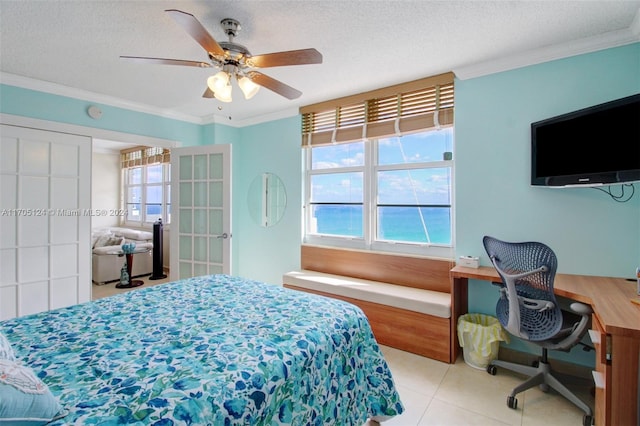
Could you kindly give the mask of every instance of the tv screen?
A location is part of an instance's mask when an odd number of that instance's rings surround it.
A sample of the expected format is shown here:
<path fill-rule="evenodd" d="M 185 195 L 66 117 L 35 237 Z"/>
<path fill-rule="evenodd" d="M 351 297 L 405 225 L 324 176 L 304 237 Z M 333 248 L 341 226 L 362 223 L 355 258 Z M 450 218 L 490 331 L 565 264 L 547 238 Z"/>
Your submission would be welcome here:
<path fill-rule="evenodd" d="M 544 120 L 531 124 L 532 161 L 531 185 L 553 186 L 594 185 L 625 183 L 640 180 L 640 94 L 631 96 Z"/>

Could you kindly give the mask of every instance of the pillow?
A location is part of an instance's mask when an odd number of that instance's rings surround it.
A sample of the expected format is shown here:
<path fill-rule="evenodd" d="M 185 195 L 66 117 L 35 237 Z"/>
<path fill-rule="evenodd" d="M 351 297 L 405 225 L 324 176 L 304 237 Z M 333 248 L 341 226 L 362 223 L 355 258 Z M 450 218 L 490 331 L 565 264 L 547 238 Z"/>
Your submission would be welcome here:
<path fill-rule="evenodd" d="M 100 234 L 99 234 L 97 238 L 94 242 L 92 246 L 93 248 L 100 247 L 104 246 L 104 243 L 113 235 L 109 232 L 106 233 Z"/>
<path fill-rule="evenodd" d="M 6 338 L 1 332 L 0 334 L 0 359 L 2 359 L 12 361 L 16 361 L 15 355 L 12 348 L 10 344 Z"/>
<path fill-rule="evenodd" d="M 104 247 L 109 246 L 120 246 L 124 240 L 124 238 L 120 236 L 118 236 L 107 235 L 99 238 L 94 246 L 94 248 Z"/>
<path fill-rule="evenodd" d="M 9 360 L 0 360 L 0 425 L 10 425 L 14 426 L 27 425 L 43 425 L 55 419 L 63 417 L 66 413 L 50 392 L 48 388 L 34 373 L 31 369 Z"/>

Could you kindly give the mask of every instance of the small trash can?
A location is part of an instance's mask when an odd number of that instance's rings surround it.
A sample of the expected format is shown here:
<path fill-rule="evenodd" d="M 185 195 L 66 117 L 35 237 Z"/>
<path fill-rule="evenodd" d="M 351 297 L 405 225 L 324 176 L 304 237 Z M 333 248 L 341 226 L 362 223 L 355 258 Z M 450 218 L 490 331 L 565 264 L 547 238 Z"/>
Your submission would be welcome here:
<path fill-rule="evenodd" d="M 469 313 L 459 317 L 457 325 L 458 337 L 460 345 L 463 349 L 463 355 L 465 363 L 474 368 L 481 369 L 486 369 L 490 362 L 498 357 L 499 347 L 499 341 L 508 341 L 508 336 L 497 318 L 487 315 L 475 313 Z"/>

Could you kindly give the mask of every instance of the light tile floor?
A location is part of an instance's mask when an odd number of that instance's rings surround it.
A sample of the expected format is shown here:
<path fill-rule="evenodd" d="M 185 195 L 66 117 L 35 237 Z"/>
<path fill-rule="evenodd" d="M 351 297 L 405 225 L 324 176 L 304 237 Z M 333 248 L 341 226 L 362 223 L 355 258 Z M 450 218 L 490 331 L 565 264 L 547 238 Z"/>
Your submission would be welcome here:
<path fill-rule="evenodd" d="M 148 275 L 143 277 L 137 277 L 133 279 L 137 280 L 141 280 L 145 283 L 141 286 L 128 289 L 119 289 L 114 286 L 118 283 L 117 282 L 113 282 L 101 285 L 97 285 L 94 283 L 92 283 L 92 300 L 94 300 L 105 297 L 134 290 L 168 282 L 171 280 L 168 278 L 156 280 L 150 280 Z"/>
<path fill-rule="evenodd" d="M 382 345 L 382 350 L 393 375 L 395 383 L 405 408 L 403 414 L 383 423 L 382 426 L 458 426 L 462 425 L 503 426 L 526 426 L 543 425 L 547 426 L 582 425 L 583 413 L 572 404 L 552 390 L 548 393 L 543 393 L 537 387 L 517 396 L 519 406 L 515 410 L 507 407 L 506 399 L 512 388 L 521 382 L 525 377 L 498 367 L 497 375 L 491 376 L 486 371 L 473 368 L 467 365 L 460 356 L 457 362 L 451 365 L 388 347 Z M 144 285 L 133 289 L 116 289 L 114 283 L 99 286 L 93 285 L 93 299 L 164 283 L 170 279 L 152 280 L 143 276 Z M 579 380 L 567 385 L 593 408 L 594 402 L 588 385 Z"/>
<path fill-rule="evenodd" d="M 497 374 L 493 376 L 482 370 L 471 367 L 464 362 L 461 356 L 456 363 L 451 365 L 388 347 L 382 347 L 406 411 L 401 415 L 383 423 L 384 426 L 478 425 L 487 426 L 499 425 L 526 426 L 540 425 L 553 426 L 572 425 L 577 426 L 582 425 L 583 412 L 553 390 L 545 394 L 536 387 L 518 395 L 518 405 L 516 410 L 507 407 L 506 400 L 510 390 L 524 380 L 524 376 L 498 368 Z M 588 385 L 578 379 L 567 384 L 584 401 L 593 408 L 594 402 Z"/>

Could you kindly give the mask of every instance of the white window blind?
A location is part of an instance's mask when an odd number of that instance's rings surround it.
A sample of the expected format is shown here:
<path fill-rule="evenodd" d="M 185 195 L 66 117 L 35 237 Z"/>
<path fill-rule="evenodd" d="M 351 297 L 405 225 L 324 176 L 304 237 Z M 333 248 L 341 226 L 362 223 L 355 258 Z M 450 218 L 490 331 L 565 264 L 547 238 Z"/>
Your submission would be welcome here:
<path fill-rule="evenodd" d="M 299 110 L 302 115 L 302 146 L 316 146 L 334 143 L 345 143 L 363 139 L 384 137 L 409 133 L 453 125 L 454 103 L 454 73 L 443 74 L 368 92 L 303 107 Z"/>

